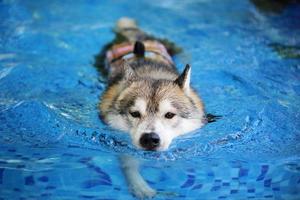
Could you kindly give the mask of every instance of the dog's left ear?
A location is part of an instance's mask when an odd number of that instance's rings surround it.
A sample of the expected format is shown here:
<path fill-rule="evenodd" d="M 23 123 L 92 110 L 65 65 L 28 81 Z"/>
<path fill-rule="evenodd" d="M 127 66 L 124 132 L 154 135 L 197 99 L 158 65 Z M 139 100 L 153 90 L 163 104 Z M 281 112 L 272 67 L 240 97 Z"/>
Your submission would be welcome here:
<path fill-rule="evenodd" d="M 189 64 L 187 64 L 184 70 L 181 74 L 174 82 L 181 88 L 185 91 L 188 92 L 190 88 L 190 80 L 191 72 L 191 68 Z"/>

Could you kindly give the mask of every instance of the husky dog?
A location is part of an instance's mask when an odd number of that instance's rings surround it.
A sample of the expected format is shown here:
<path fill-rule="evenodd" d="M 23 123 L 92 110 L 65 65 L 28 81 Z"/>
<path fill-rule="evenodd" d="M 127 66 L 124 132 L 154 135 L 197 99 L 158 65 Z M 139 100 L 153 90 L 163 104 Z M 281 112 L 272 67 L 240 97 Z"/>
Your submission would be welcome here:
<path fill-rule="evenodd" d="M 190 86 L 191 72 L 191 67 L 187 64 L 181 74 L 178 73 L 172 60 L 171 56 L 181 51 L 175 44 L 166 40 L 158 39 L 140 30 L 135 21 L 129 18 L 121 18 L 117 23 L 115 30 L 116 34 L 116 39 L 104 48 L 97 58 L 98 66 L 105 62 L 105 68 L 108 69 L 108 85 L 106 90 L 102 95 L 99 107 L 102 119 L 113 128 L 124 131 L 129 133 L 133 143 L 136 147 L 145 150 L 158 151 L 167 150 L 173 139 L 178 136 L 185 134 L 201 127 L 207 122 L 205 115 L 203 103 L 200 98 Z M 121 157 L 126 177 L 136 196 L 143 198 L 153 196 L 155 191 L 151 189 L 138 173 L 137 166 L 134 161 L 127 157 Z"/>

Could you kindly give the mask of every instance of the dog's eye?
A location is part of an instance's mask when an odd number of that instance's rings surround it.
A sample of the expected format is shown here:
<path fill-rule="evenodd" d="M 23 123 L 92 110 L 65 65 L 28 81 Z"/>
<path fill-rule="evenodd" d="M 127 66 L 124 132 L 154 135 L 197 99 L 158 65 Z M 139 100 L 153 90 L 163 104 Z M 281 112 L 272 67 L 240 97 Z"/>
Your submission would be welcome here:
<path fill-rule="evenodd" d="M 130 112 L 130 115 L 134 118 L 140 118 L 141 116 L 140 112 L 136 111 L 132 112 Z"/>
<path fill-rule="evenodd" d="M 168 111 L 165 115 L 165 118 L 170 119 L 172 119 L 176 114 L 169 112 Z"/>

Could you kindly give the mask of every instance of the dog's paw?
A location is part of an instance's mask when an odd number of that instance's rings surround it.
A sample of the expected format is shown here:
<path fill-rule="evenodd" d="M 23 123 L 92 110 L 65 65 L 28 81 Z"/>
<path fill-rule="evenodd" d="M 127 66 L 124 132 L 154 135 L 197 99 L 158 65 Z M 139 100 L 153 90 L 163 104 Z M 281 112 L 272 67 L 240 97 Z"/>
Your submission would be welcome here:
<path fill-rule="evenodd" d="M 157 192 L 153 189 L 151 188 L 147 185 L 140 186 L 140 185 L 138 186 L 131 186 L 131 190 L 134 196 L 138 198 L 139 199 L 149 199 L 153 198 L 156 194 Z"/>

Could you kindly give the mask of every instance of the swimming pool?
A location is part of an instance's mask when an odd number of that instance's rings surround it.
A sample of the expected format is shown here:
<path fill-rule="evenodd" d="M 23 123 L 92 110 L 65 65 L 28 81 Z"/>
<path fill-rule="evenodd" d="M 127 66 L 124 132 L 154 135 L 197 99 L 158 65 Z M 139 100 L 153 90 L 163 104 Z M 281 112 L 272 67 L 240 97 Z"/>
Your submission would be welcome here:
<path fill-rule="evenodd" d="M 148 183 L 160 192 L 156 199 L 300 199 L 300 193 L 300 72 L 300 4 L 278 5 L 273 8 L 251 1 L 218 0 L 184 1 L 92 1 L 47 1 L 5 0 L 0 2 L 0 164 L 0 199 L 133 199 L 128 190 L 117 160 L 118 154 L 129 154 L 142 161 L 141 172 Z M 114 35 L 111 30 L 116 20 L 124 15 L 138 19 L 140 26 L 148 32 L 171 39 L 186 51 L 174 59 L 181 70 L 186 63 L 193 65 L 192 84 L 202 97 L 208 112 L 223 116 L 220 120 L 175 141 L 168 152 L 144 152 L 136 150 L 130 143 L 128 136 L 110 129 L 99 120 L 97 108 L 98 99 L 105 86 L 105 81 L 93 66 L 95 56 L 106 43 L 113 39 Z"/>

